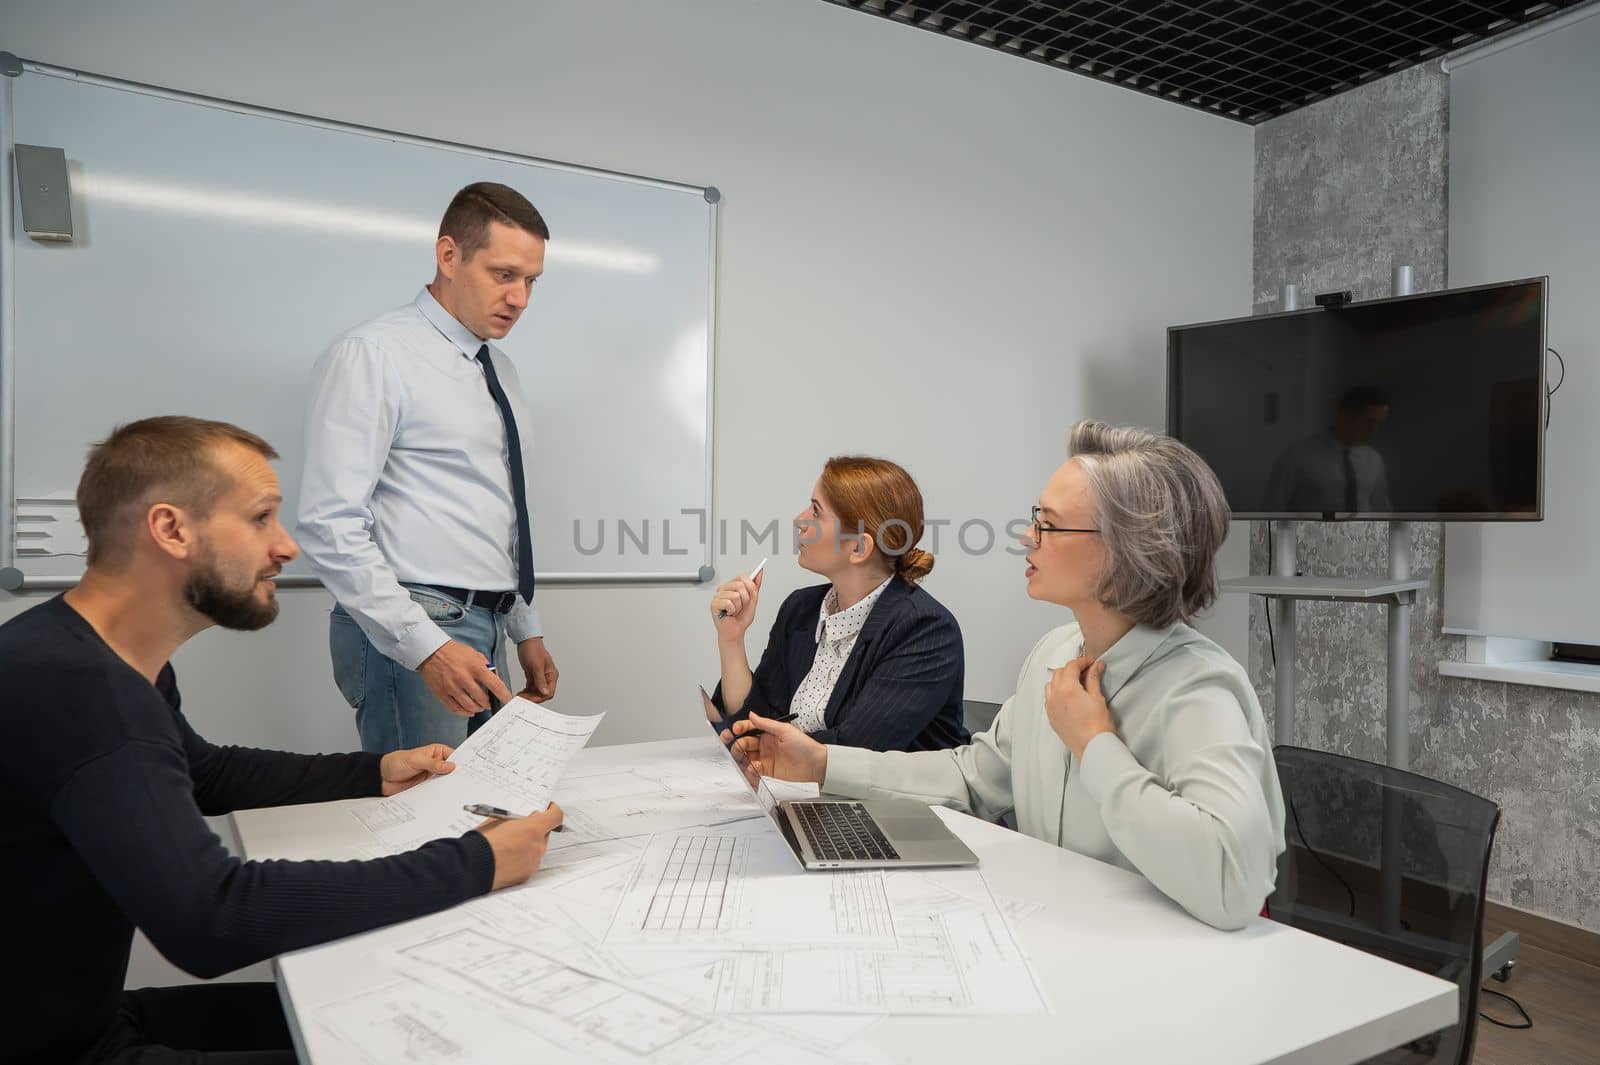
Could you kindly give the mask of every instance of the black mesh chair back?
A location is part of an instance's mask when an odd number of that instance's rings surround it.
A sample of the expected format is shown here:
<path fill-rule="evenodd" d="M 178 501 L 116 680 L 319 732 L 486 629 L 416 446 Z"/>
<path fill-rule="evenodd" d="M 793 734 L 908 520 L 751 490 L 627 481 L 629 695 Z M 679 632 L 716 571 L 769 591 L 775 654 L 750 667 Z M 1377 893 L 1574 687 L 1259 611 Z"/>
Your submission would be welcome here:
<path fill-rule="evenodd" d="M 1271 918 L 1438 976 L 1460 987 L 1458 1024 L 1370 1060 L 1388 1065 L 1466 1065 L 1471 1061 L 1481 980 L 1483 911 L 1489 858 L 1500 809 L 1487 799 L 1416 774 L 1349 757 L 1281 745 L 1274 752 L 1286 807 L 1286 850 L 1279 860 L 1277 885 L 1269 901 Z"/>

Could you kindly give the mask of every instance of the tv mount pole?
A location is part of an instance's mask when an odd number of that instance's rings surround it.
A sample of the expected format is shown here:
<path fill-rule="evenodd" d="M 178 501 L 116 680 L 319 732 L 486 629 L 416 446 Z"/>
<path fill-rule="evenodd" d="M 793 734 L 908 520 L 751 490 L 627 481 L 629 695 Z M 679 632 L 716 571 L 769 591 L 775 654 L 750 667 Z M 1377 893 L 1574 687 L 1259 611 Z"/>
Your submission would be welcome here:
<path fill-rule="evenodd" d="M 1409 659 L 1412 600 L 1402 598 L 1390 603 L 1387 608 L 1388 664 L 1386 719 L 1387 730 L 1386 741 L 1387 763 L 1393 767 L 1406 770 L 1409 765 Z M 1391 581 L 1407 581 L 1411 579 L 1412 551 L 1412 522 L 1392 520 L 1389 524 L 1388 562 Z M 1408 296 L 1413 294 L 1414 278 L 1412 266 L 1396 264 L 1392 273 L 1392 295 Z"/>
<path fill-rule="evenodd" d="M 1386 746 L 1387 762 L 1392 767 L 1406 771 L 1409 765 L 1409 669 L 1411 600 L 1398 598 L 1387 604 L 1388 667 L 1387 671 Z M 1397 934 L 1403 927 L 1401 914 L 1403 841 L 1402 837 L 1403 815 L 1398 797 L 1387 790 L 1383 796 L 1381 913 L 1384 929 Z M 1411 567 L 1411 522 L 1389 521 L 1388 526 L 1388 554 L 1389 574 L 1392 580 L 1409 580 Z M 1413 290 L 1413 271 L 1410 265 L 1394 265 L 1392 280 L 1393 296 L 1409 296 Z"/>
<path fill-rule="evenodd" d="M 1276 643 L 1281 650 L 1274 650 L 1274 742 L 1278 745 L 1288 745 L 1293 743 L 1297 672 L 1296 665 L 1296 599 L 1285 596 L 1267 601 L 1267 609 L 1276 612 Z M 1297 559 L 1298 522 L 1290 520 L 1268 525 L 1272 532 L 1269 548 L 1271 561 L 1269 573 L 1291 578 L 1298 576 Z M 1299 311 L 1299 286 L 1286 282 L 1281 288 L 1280 311 Z"/>

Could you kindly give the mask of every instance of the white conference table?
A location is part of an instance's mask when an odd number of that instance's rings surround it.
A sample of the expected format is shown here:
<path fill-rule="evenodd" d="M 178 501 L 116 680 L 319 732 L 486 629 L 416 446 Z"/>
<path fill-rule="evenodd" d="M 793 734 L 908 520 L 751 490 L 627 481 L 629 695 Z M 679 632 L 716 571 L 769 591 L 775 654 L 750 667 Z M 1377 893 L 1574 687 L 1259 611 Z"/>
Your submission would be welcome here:
<path fill-rule="evenodd" d="M 1455 985 L 1259 917 L 1242 931 L 1220 932 L 1189 916 L 1139 876 L 957 812 L 938 808 L 941 818 L 980 856 L 982 874 L 993 893 L 1024 904 L 1012 923 L 1054 1015 L 975 1017 L 891 1017 L 869 1028 L 848 1046 L 883 1061 L 919 1063 L 1127 1062 L 1132 1063 L 1348 1065 L 1456 1022 L 1458 1009 Z M 274 966 L 304 1065 L 337 1065 L 369 1061 L 320 1025 L 303 1023 L 311 1006 L 353 993 L 351 959 L 383 947 L 385 938 L 403 935 L 392 927 L 281 957 Z M 353 854 L 364 839 L 345 808 L 362 800 L 238 812 L 233 816 L 241 845 L 249 859 L 332 857 Z M 717 743 L 709 737 L 594 748 L 579 752 L 568 771 L 617 768 Z M 366 970 L 375 985 L 384 975 Z"/>

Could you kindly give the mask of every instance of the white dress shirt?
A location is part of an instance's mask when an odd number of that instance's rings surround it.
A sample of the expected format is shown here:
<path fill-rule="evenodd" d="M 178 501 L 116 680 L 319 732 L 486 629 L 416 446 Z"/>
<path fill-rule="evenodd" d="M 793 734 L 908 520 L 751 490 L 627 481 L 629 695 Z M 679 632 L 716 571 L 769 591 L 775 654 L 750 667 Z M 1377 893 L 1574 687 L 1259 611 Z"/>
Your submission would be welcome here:
<path fill-rule="evenodd" d="M 839 611 L 837 587 L 830 587 L 821 604 L 816 630 L 817 651 L 811 667 L 791 700 L 790 711 L 796 714 L 795 726 L 810 734 L 825 727 L 825 711 L 848 658 L 874 606 L 893 579 L 892 575 L 851 608 Z"/>
<path fill-rule="evenodd" d="M 306 424 L 305 464 L 300 487 L 298 539 L 314 571 L 382 654 L 413 670 L 450 639 L 409 596 L 401 581 L 491 591 L 517 588 L 516 506 L 512 493 L 504 423 L 476 355 L 483 343 L 442 307 L 425 287 L 414 302 L 366 323 L 335 342 L 317 363 Z M 533 426 L 513 363 L 491 344 L 490 356 L 518 424 L 525 470 L 531 475 Z M 542 634 L 537 612 L 519 598 L 505 618 L 508 636 L 516 642 Z"/>
<path fill-rule="evenodd" d="M 1107 668 L 1100 682 L 1116 731 L 1095 736 L 1076 760 L 1050 725 L 1043 696 L 1053 670 L 1072 660 L 1083 644 L 1080 629 L 1073 623 L 1047 633 L 1023 664 L 1015 693 L 1002 707 L 990 728 L 959 749 L 921 752 L 883 752 L 829 745 L 823 791 L 854 797 L 900 797 L 947 805 L 992 820 L 1014 809 L 1019 832 L 1139 873 L 1192 914 L 1219 928 L 1240 928 L 1256 915 L 1275 884 L 1277 855 L 1284 849 L 1284 806 L 1263 714 L 1246 672 L 1220 647 L 1185 624 L 1164 629 L 1136 626 L 1100 658 Z"/>

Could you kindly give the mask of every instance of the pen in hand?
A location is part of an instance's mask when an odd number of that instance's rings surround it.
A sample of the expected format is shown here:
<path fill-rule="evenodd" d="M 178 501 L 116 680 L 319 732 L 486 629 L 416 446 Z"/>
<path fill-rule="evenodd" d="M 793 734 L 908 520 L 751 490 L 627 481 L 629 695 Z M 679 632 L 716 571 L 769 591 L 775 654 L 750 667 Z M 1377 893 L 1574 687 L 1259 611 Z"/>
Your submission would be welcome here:
<path fill-rule="evenodd" d="M 492 694 L 485 690 L 489 697 L 489 710 L 491 713 L 496 712 L 502 708 L 503 704 Z M 488 672 L 495 674 L 498 678 L 498 672 L 497 667 L 493 661 L 486 661 L 485 668 Z"/>
<path fill-rule="evenodd" d="M 762 715 L 768 721 L 778 723 L 792 723 L 798 718 L 798 714 L 791 712 L 779 715 Z M 732 734 L 732 721 L 729 721 L 725 730 Z M 735 735 L 733 740 L 729 742 L 729 746 L 740 737 Z M 761 731 L 757 726 L 754 730 L 758 732 Z M 748 721 L 748 716 L 744 719 Z"/>
<path fill-rule="evenodd" d="M 754 580 L 761 574 L 768 560 L 767 558 L 763 558 L 761 562 L 750 572 L 749 579 Z M 717 619 L 722 620 L 729 616 L 728 611 L 724 609 L 717 611 Z"/>
<path fill-rule="evenodd" d="M 493 805 L 482 803 L 473 803 L 464 805 L 464 810 L 475 815 L 496 820 L 508 820 L 521 819 L 524 815 L 515 813 Z M 564 831 L 565 825 L 561 824 L 554 827 L 553 831 L 559 832 Z"/>

